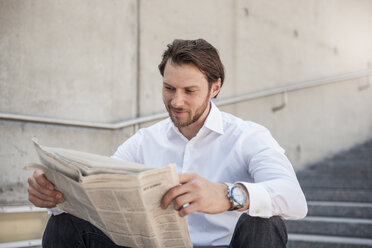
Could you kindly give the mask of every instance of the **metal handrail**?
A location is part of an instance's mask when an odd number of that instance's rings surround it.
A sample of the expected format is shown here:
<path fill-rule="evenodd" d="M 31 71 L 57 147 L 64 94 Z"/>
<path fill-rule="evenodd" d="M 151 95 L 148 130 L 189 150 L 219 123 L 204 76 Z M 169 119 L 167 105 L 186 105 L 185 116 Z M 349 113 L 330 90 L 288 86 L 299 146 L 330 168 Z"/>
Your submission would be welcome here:
<path fill-rule="evenodd" d="M 288 92 L 305 89 L 348 80 L 360 78 L 372 75 L 372 70 L 370 69 L 359 71 L 321 78 L 321 79 L 310 80 L 306 81 L 289 84 L 283 86 L 261 90 L 256 91 L 242 95 L 227 98 L 215 101 L 216 105 L 220 106 L 238 103 L 255 99 Z M 169 113 L 164 112 L 122 121 L 114 123 L 107 123 L 83 121 L 70 120 L 46 117 L 30 116 L 21 114 L 1 113 L 0 111 L 0 119 L 7 120 L 30 122 L 45 124 L 51 124 L 69 126 L 92 128 L 114 130 L 137 125 L 166 118 Z"/>
<path fill-rule="evenodd" d="M 242 102 L 268 96 L 294 91 L 315 87 L 330 84 L 344 81 L 354 79 L 360 78 L 372 75 L 372 69 L 368 69 L 364 70 L 348 73 L 325 77 L 320 79 L 310 80 L 289 84 L 282 86 L 261 90 L 256 91 L 239 96 L 229 98 L 223 99 L 215 103 L 220 106 Z"/>

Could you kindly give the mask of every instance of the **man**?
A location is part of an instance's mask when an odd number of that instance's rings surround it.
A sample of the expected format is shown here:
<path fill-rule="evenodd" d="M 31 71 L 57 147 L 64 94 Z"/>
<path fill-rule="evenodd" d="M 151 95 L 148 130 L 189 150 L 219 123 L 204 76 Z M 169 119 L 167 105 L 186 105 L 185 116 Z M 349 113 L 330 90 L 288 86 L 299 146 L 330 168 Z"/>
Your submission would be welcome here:
<path fill-rule="evenodd" d="M 217 51 L 213 46 L 204 40 L 175 40 L 164 53 L 159 69 L 163 79 L 163 100 L 170 117 L 148 128 L 142 129 L 120 146 L 112 157 L 158 167 L 162 167 L 175 162 L 179 172 L 180 185 L 170 189 L 161 199 L 161 207 L 166 208 L 172 201 L 180 216 L 187 216 L 191 238 L 194 245 L 242 247 L 285 247 L 287 240 L 285 227 L 280 217 L 291 219 L 303 218 L 307 212 L 306 201 L 295 175 L 294 171 L 283 150 L 272 137 L 267 129 L 255 123 L 245 121 L 219 110 L 210 100 L 217 96 L 224 81 L 224 70 Z M 73 242 L 84 247 L 99 247 L 100 242 L 111 242 L 106 236 L 89 223 L 67 214 L 52 216 L 43 237 L 43 244 L 48 245 L 64 242 Z M 29 179 L 29 200 L 37 206 L 50 208 L 63 201 L 63 197 L 43 175 L 36 172 Z"/>

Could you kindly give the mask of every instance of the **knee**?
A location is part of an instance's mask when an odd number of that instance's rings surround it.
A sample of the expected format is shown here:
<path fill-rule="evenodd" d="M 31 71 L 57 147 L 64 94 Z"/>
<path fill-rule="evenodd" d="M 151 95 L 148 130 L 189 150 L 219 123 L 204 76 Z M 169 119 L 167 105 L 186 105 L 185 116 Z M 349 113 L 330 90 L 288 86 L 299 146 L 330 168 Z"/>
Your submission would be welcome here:
<path fill-rule="evenodd" d="M 231 247 L 266 247 L 264 248 L 273 247 L 286 247 L 287 239 L 287 234 L 284 222 L 279 216 L 276 216 L 269 218 L 252 217 L 244 213 L 240 217 L 235 228 L 230 246 Z"/>
<path fill-rule="evenodd" d="M 70 244 L 75 241 L 78 241 L 78 233 L 73 223 L 70 218 L 69 214 L 64 213 L 56 216 L 51 216 L 48 222 L 43 235 L 42 242 L 43 247 L 67 247 L 63 245 Z M 71 246 L 66 246 L 69 247 Z"/>
<path fill-rule="evenodd" d="M 239 218 L 237 226 L 238 225 L 247 226 L 251 229 L 253 228 L 271 230 L 275 230 L 286 233 L 286 228 L 284 222 L 280 216 L 275 216 L 268 218 L 253 217 L 246 214 L 241 214 L 243 215 Z"/>
<path fill-rule="evenodd" d="M 284 222 L 282 218 L 279 216 L 273 216 L 266 221 L 268 221 L 271 228 L 276 230 L 286 235 L 287 235 L 286 227 Z"/>

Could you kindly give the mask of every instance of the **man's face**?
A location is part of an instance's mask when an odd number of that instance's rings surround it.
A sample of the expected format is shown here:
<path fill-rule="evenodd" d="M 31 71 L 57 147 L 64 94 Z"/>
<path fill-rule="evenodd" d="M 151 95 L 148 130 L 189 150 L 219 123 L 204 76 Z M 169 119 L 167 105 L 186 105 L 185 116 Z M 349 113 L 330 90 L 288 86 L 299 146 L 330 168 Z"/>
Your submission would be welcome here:
<path fill-rule="evenodd" d="M 189 126 L 194 123 L 204 122 L 205 119 L 208 114 L 210 99 L 217 93 L 214 93 L 214 87 L 209 89 L 207 80 L 202 72 L 197 67 L 192 64 L 188 64 L 176 65 L 169 61 L 168 61 L 164 69 L 163 88 L 162 92 L 163 96 L 163 100 L 169 115 L 176 127 L 181 128 Z"/>

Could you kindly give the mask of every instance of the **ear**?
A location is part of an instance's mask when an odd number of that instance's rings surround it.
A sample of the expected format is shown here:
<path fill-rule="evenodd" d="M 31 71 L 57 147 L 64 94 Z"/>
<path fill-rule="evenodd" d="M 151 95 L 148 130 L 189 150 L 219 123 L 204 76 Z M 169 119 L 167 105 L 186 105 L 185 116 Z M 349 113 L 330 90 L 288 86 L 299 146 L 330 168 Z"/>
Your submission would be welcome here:
<path fill-rule="evenodd" d="M 211 98 L 214 98 L 219 92 L 221 88 L 221 78 L 220 78 L 216 81 L 218 82 L 212 83 L 211 92 Z"/>

